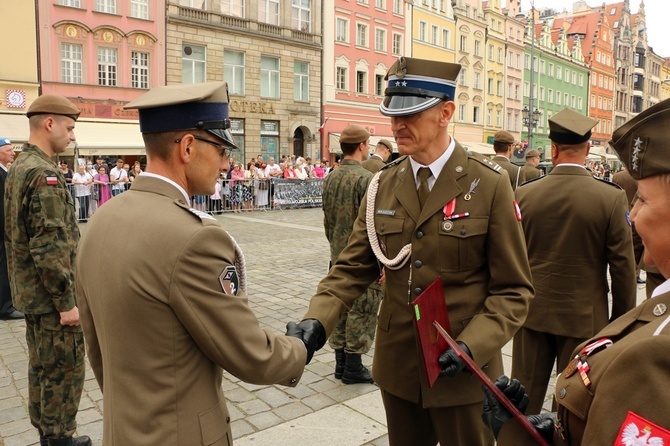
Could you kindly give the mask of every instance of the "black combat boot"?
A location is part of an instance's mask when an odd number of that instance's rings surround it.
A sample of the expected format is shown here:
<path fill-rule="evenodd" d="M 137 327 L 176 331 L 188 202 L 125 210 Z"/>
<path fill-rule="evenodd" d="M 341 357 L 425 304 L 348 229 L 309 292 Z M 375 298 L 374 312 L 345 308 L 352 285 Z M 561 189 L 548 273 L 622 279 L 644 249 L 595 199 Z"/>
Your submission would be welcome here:
<path fill-rule="evenodd" d="M 361 354 L 350 354 L 346 353 L 346 362 L 344 371 L 342 377 L 342 382 L 345 384 L 370 383 L 374 383 L 370 371 L 361 363 Z"/>
<path fill-rule="evenodd" d="M 343 374 L 345 367 L 345 354 L 344 349 L 334 349 L 336 362 L 335 369 L 335 373 L 334 375 L 336 379 L 342 379 Z"/>
<path fill-rule="evenodd" d="M 70 437 L 55 439 L 48 439 L 48 446 L 92 446 L 92 440 L 87 436 L 81 436 L 76 438 Z"/>

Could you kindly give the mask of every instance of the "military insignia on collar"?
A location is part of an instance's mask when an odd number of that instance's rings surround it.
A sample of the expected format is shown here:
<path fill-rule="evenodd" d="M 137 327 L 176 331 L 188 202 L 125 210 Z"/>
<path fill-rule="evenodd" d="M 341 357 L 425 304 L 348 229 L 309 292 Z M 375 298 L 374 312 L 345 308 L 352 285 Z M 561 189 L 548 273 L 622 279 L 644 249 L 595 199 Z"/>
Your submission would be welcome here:
<path fill-rule="evenodd" d="M 219 276 L 219 281 L 221 285 L 222 289 L 225 294 L 237 296 L 239 289 L 239 278 L 235 266 L 227 266 L 222 272 Z"/>
<path fill-rule="evenodd" d="M 645 419 L 632 411 L 629 411 L 626 418 L 623 423 L 614 443 L 614 446 L 643 445 L 666 445 L 670 444 L 670 431 L 659 426 Z"/>
<path fill-rule="evenodd" d="M 639 166 L 641 155 L 645 148 L 646 144 L 646 138 L 641 138 L 639 136 L 633 139 L 633 147 L 631 151 L 631 170 L 635 171 L 639 171 Z"/>
<path fill-rule="evenodd" d="M 402 77 L 406 75 L 407 73 L 407 63 L 404 57 L 400 57 L 398 60 L 398 64 L 396 70 L 396 76 L 398 77 Z"/>

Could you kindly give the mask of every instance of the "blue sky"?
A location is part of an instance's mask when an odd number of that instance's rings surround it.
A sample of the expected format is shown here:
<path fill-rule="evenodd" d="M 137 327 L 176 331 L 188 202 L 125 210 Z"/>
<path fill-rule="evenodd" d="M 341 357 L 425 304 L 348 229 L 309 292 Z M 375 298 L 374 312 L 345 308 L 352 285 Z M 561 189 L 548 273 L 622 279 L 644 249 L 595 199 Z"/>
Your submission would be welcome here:
<path fill-rule="evenodd" d="M 666 0 L 645 0 L 645 11 L 648 34 L 648 42 L 653 48 L 655 53 L 664 57 L 670 57 L 670 32 L 667 21 L 670 16 L 670 1 Z M 564 9 L 569 11 L 572 10 L 573 0 L 534 0 L 535 8 L 550 7 L 560 12 Z M 631 13 L 637 13 L 639 8 L 640 0 L 630 0 Z M 521 5 L 524 12 L 530 10 L 531 0 L 522 0 Z M 602 4 L 602 0 L 587 0 L 587 4 L 591 6 L 597 6 Z M 616 3 L 623 0 L 606 0 L 606 4 Z"/>

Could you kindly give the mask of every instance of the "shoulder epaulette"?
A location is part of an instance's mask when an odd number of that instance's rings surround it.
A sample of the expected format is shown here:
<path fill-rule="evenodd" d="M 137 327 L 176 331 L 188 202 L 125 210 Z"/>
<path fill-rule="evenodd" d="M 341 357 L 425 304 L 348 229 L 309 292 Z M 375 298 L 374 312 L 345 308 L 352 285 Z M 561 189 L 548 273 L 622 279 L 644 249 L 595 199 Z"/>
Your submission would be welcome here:
<path fill-rule="evenodd" d="M 542 176 L 531 179 L 524 182 L 520 185 L 518 186 L 522 186 L 539 180 L 546 177 L 548 175 L 542 175 Z"/>
<path fill-rule="evenodd" d="M 608 184 L 617 188 L 621 190 L 623 190 L 623 188 L 616 183 L 606 180 L 602 178 L 596 177 L 594 176 L 595 179 L 601 182 Z"/>
<path fill-rule="evenodd" d="M 188 208 L 189 211 L 196 216 L 201 220 L 203 224 L 207 225 L 214 224 L 219 225 L 219 222 L 211 215 L 205 212 L 191 208 Z"/>
<path fill-rule="evenodd" d="M 404 155 L 399 157 L 395 160 L 389 163 L 388 163 L 379 170 L 384 170 L 391 167 L 391 166 L 395 166 L 397 165 L 404 160 L 407 156 L 408 155 Z"/>
<path fill-rule="evenodd" d="M 468 157 L 479 162 L 494 171 L 498 173 L 502 170 L 502 167 L 493 161 L 483 155 L 472 151 L 468 151 Z"/>

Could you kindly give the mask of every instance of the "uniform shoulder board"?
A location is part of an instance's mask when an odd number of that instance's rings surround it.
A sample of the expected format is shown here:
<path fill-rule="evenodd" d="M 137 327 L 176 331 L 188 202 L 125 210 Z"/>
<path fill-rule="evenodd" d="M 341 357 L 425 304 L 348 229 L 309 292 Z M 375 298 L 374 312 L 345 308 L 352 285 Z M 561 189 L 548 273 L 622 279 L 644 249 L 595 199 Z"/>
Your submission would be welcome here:
<path fill-rule="evenodd" d="M 212 216 L 208 213 L 191 208 L 187 209 L 192 213 L 198 217 L 199 217 L 203 224 L 214 224 L 218 225 L 219 224 L 217 220 Z"/>
<path fill-rule="evenodd" d="M 618 184 L 598 177 L 593 177 L 597 180 L 604 183 L 608 184 L 617 188 L 617 189 L 624 190 Z"/>
<path fill-rule="evenodd" d="M 521 186 L 537 181 L 542 179 L 546 177 L 548 175 L 542 175 L 542 176 L 531 179 L 524 182 L 519 186 Z"/>
<path fill-rule="evenodd" d="M 406 155 L 398 157 L 396 160 L 395 160 L 389 163 L 388 163 L 379 170 L 384 170 L 391 167 L 392 166 L 398 165 L 401 162 L 408 156 Z"/>
<path fill-rule="evenodd" d="M 479 162 L 494 171 L 498 173 L 502 170 L 502 167 L 487 157 L 481 154 L 472 151 L 468 151 L 468 157 Z"/>

